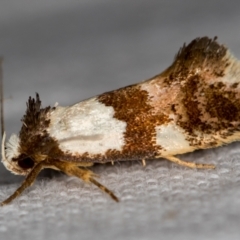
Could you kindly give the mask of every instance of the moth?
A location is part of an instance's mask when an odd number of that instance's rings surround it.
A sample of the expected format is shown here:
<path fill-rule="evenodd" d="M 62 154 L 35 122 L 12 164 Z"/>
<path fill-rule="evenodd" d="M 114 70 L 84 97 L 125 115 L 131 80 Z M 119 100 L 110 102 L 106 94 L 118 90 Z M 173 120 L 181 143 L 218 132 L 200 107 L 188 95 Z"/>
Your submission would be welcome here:
<path fill-rule="evenodd" d="M 198 149 L 206 149 L 221 146 L 225 144 L 240 140 L 240 62 L 235 59 L 224 45 L 219 44 L 215 38 L 202 37 L 194 40 L 189 44 L 180 48 L 171 66 L 161 73 L 145 81 L 96 96 L 67 107 L 57 106 L 41 108 L 41 99 L 37 93 L 35 98 L 29 97 L 25 114 L 22 119 L 22 126 L 18 135 L 13 134 L 5 145 L 5 133 L 2 140 L 2 161 L 5 167 L 13 173 L 27 176 L 22 184 L 11 196 L 0 204 L 8 204 L 32 184 L 41 170 L 47 168 L 55 169 L 94 184 L 118 202 L 118 198 L 111 191 L 96 181 L 96 175 L 88 168 L 97 163 L 102 163 L 133 160 L 142 160 L 144 165 L 146 160 L 164 158 L 172 162 L 186 167 L 195 168 L 213 169 L 215 165 L 190 162 L 179 159 L 176 155 L 194 151 Z"/>

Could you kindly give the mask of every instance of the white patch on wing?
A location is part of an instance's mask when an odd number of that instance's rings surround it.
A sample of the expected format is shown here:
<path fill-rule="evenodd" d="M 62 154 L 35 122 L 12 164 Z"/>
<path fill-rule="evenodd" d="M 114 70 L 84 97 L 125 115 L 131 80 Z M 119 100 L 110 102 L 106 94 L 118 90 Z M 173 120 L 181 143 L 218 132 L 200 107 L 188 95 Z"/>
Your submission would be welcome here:
<path fill-rule="evenodd" d="M 60 149 L 64 151 L 68 151 L 73 154 L 82 154 L 87 152 L 90 154 L 104 154 L 107 150 L 111 149 L 120 151 L 124 145 L 124 133 L 126 130 L 126 122 L 121 121 L 114 118 L 114 109 L 110 106 L 106 106 L 98 101 L 95 97 L 90 99 L 86 100 L 69 107 L 62 107 L 58 106 L 51 114 L 50 119 L 50 125 L 48 131 L 50 135 L 58 140 Z"/>
<path fill-rule="evenodd" d="M 166 150 L 162 152 L 162 155 L 172 155 L 181 154 L 186 152 L 190 152 L 194 150 L 194 148 L 190 146 L 188 141 L 186 140 L 184 132 L 181 128 L 177 126 L 173 123 L 170 123 L 167 125 L 156 126 L 156 143 L 161 146 Z"/>

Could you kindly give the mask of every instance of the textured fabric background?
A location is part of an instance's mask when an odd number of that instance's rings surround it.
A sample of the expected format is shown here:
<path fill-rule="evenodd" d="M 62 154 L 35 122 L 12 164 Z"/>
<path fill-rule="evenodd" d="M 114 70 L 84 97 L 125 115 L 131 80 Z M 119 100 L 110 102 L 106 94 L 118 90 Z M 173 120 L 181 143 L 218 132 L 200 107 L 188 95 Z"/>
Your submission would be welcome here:
<path fill-rule="evenodd" d="M 219 36 L 219 42 L 224 43 L 240 58 L 240 33 L 239 29 L 240 17 L 239 11 L 240 1 L 163 1 L 155 0 L 117 1 L 99 0 L 95 1 L 83 0 L 43 0 L 39 1 L 23 0 L 0 0 L 0 53 L 4 56 L 5 114 L 7 135 L 18 131 L 21 125 L 20 120 L 25 110 L 25 102 L 29 96 L 39 92 L 44 106 L 57 102 L 61 105 L 69 105 L 102 92 L 121 87 L 154 76 L 170 65 L 175 54 L 184 42 L 188 43 L 196 37 L 207 35 L 211 37 Z M 58 173 L 46 173 L 41 175 L 33 186 L 11 204 L 0 209 L 0 239 L 22 239 L 26 240 L 39 239 L 102 239 L 106 240 L 131 239 L 240 239 L 240 143 L 236 143 L 217 149 L 196 152 L 181 156 L 182 159 L 217 164 L 216 170 L 198 170 L 188 169 L 160 160 L 148 161 L 145 169 L 139 161 L 110 165 L 99 165 L 92 168 L 101 177 L 100 181 L 114 191 L 122 202 L 116 203 L 94 186 L 86 184 L 75 178 Z M 0 200 L 5 199 L 19 186 L 23 178 L 11 174 L 0 166 Z"/>

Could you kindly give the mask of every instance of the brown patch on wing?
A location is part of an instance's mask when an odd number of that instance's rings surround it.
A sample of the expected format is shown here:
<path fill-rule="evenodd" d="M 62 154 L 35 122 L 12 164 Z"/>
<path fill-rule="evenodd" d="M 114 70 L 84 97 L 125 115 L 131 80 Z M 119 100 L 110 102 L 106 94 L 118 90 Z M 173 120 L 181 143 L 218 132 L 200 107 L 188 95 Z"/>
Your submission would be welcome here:
<path fill-rule="evenodd" d="M 225 85 L 220 87 L 218 82 L 209 85 L 203 82 L 200 75 L 199 77 L 189 78 L 185 85 L 181 88 L 182 92 L 182 97 L 181 102 L 183 107 L 181 111 L 177 111 L 177 114 L 182 117 L 178 119 L 177 123 L 186 130 L 193 145 L 200 145 L 200 143 L 195 136 L 198 135 L 202 135 L 202 139 L 206 134 L 215 137 L 218 133 L 220 137 L 225 138 L 231 135 L 240 130 L 240 96 L 239 92 L 232 88 Z"/>
<path fill-rule="evenodd" d="M 232 58 L 227 51 L 226 47 L 217 43 L 215 37 L 213 40 L 206 37 L 194 39 L 188 46 L 184 45 L 178 53 L 172 65 L 161 74 L 141 84 L 141 88 L 146 90 L 151 97 L 150 104 L 158 111 L 174 115 L 174 120 L 176 124 L 186 131 L 186 139 L 190 141 L 190 145 L 200 148 L 212 147 L 218 144 L 217 139 L 222 138 L 227 138 L 240 130 L 240 99 L 239 82 L 228 84 L 222 81 L 222 77 L 226 77 L 226 68 L 234 77 L 236 76 L 235 69 L 232 67 L 236 60 Z"/>
<path fill-rule="evenodd" d="M 225 76 L 226 69 L 234 60 L 227 57 L 227 50 L 223 45 L 219 45 L 216 41 L 216 39 L 212 40 L 207 38 L 203 38 L 195 40 L 186 47 L 184 46 L 178 55 L 173 66 L 180 70 L 180 72 L 176 74 L 177 71 L 173 71 L 175 75 L 175 79 L 179 79 L 180 83 L 181 99 L 178 114 L 179 117 L 177 123 L 188 133 L 191 144 L 200 147 L 205 144 L 204 139 L 207 135 L 212 136 L 212 141 L 209 142 L 210 146 L 218 143 L 213 137 L 218 135 L 222 138 L 226 138 L 231 135 L 240 130 L 240 93 L 237 84 L 228 85 L 220 80 Z M 190 61 L 194 62 L 191 65 Z"/>
<path fill-rule="evenodd" d="M 169 122 L 168 116 L 164 114 L 159 112 L 155 114 L 155 109 L 149 103 L 149 99 L 148 92 L 143 90 L 137 85 L 133 85 L 118 90 L 102 94 L 98 98 L 99 101 L 107 106 L 113 107 L 115 112 L 114 117 L 119 120 L 123 121 L 127 123 L 126 131 L 124 135 L 125 144 L 121 152 L 117 151 L 109 150 L 106 154 L 110 159 L 114 159 L 118 160 L 123 159 L 131 159 L 152 158 L 159 154 L 159 150 L 161 149 L 161 146 L 156 146 L 156 131 L 155 126 L 163 124 Z"/>

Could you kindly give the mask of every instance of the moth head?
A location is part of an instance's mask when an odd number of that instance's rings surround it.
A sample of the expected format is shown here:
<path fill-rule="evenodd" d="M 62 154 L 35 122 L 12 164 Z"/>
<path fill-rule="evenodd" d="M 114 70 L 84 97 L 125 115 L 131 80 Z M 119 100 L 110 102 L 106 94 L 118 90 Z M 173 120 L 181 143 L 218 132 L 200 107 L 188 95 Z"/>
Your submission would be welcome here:
<path fill-rule="evenodd" d="M 19 151 L 20 147 L 20 141 L 19 137 L 15 134 L 11 135 L 11 136 L 5 146 L 5 141 L 6 135 L 4 132 L 2 140 L 2 161 L 5 167 L 10 171 L 15 174 L 20 175 L 27 175 L 31 170 L 34 166 L 34 162 L 33 159 Z"/>

